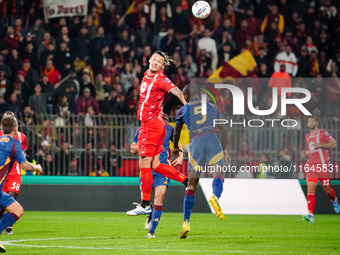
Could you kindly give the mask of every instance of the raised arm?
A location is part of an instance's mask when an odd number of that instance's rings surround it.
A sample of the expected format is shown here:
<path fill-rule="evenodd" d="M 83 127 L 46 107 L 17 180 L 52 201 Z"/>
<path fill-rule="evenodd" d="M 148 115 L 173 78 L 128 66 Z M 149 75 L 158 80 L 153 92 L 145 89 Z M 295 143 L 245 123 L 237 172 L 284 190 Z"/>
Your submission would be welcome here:
<path fill-rule="evenodd" d="M 178 97 L 184 106 L 185 105 L 187 104 L 187 103 L 185 99 L 182 91 L 176 87 L 174 88 L 172 88 L 169 92 Z"/>
<path fill-rule="evenodd" d="M 40 164 L 36 165 L 33 164 L 28 162 L 24 162 L 19 164 L 21 168 L 25 170 L 26 171 L 30 172 L 34 172 L 36 171 L 41 174 L 42 174 L 42 168 Z"/>

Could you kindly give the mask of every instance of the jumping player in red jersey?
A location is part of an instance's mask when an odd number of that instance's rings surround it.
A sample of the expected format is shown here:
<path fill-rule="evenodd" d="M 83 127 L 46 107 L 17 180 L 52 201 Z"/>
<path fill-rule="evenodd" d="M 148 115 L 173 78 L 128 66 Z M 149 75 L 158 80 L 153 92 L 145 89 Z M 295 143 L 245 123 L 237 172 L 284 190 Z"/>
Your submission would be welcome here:
<path fill-rule="evenodd" d="M 142 203 L 137 205 L 135 209 L 128 211 L 127 215 L 133 216 L 147 214 L 151 213 L 150 200 L 150 196 L 152 189 L 153 178 L 152 171 L 161 174 L 167 178 L 176 180 L 187 186 L 188 178 L 169 165 L 163 164 L 159 161 L 160 154 L 163 150 L 162 144 L 166 134 L 166 130 L 164 122 L 159 116 L 164 98 L 165 92 L 169 92 L 178 97 L 184 105 L 187 103 L 183 95 L 182 91 L 177 88 L 164 74 L 162 70 L 170 64 L 171 60 L 163 51 L 156 51 L 149 60 L 149 68 L 144 74 L 140 88 L 140 98 L 139 103 L 138 118 L 141 122 L 140 132 L 138 138 L 138 152 L 140 157 L 139 161 L 140 173 L 140 178 L 142 194 Z"/>
<path fill-rule="evenodd" d="M 15 161 L 10 172 L 8 174 L 5 180 L 4 185 L 2 190 L 7 193 L 11 196 L 12 196 L 16 201 L 19 194 L 21 186 L 21 169 L 17 161 Z M 27 148 L 27 140 L 26 136 L 22 133 L 18 131 L 15 136 L 14 138 L 18 140 L 19 140 L 22 145 L 24 152 Z M 12 230 L 12 226 L 9 226 L 6 230 L 6 234 L 9 235 L 13 234 Z M 14 113 L 10 111 L 6 111 L 8 112 L 5 112 L 4 116 L 11 116 L 15 117 Z M 0 136 L 4 135 L 3 134 L 2 130 L 0 130 Z M 1 212 L 4 213 L 4 211 Z"/>
<path fill-rule="evenodd" d="M 330 162 L 329 149 L 334 148 L 338 145 L 335 140 L 326 130 L 317 128 L 318 126 L 318 119 L 314 116 L 309 116 L 307 125 L 311 131 L 305 138 L 307 143 L 308 151 L 302 151 L 300 156 L 305 157 L 308 155 L 308 159 L 305 168 L 307 180 L 307 202 L 308 206 L 309 214 L 303 215 L 303 219 L 311 223 L 314 223 L 314 218 L 313 216 L 315 204 L 315 191 L 317 184 L 318 180 L 320 180 L 324 191 L 329 197 L 332 201 L 335 213 L 340 213 L 340 207 L 336 195 L 334 191 L 330 185 L 330 176 L 329 172 L 330 168 Z"/>

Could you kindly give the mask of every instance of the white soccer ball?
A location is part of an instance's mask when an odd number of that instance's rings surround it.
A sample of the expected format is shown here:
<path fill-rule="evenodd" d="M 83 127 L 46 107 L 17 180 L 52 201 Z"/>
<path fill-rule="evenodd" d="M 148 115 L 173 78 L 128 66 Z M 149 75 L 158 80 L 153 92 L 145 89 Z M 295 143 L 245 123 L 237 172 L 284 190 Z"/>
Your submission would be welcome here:
<path fill-rule="evenodd" d="M 211 8 L 208 2 L 204 1 L 197 1 L 193 4 L 192 8 L 192 12 L 195 17 L 199 19 L 203 19 L 207 18 L 210 14 L 211 12 Z"/>

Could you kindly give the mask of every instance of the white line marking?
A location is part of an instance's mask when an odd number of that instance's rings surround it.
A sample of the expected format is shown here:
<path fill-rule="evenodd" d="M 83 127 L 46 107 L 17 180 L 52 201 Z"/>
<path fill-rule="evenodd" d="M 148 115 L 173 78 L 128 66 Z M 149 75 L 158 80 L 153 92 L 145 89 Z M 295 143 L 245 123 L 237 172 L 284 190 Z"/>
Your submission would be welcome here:
<path fill-rule="evenodd" d="M 147 248 L 149 246 L 138 246 L 138 248 L 131 248 L 130 246 L 110 247 L 103 246 L 97 247 L 89 247 L 67 246 L 57 246 L 24 244 L 18 244 L 18 242 L 48 241 L 58 240 L 91 239 L 112 239 L 112 237 L 64 237 L 60 238 L 52 238 L 30 239 L 25 239 L 6 241 L 3 242 L 4 245 L 9 245 L 22 247 L 41 248 L 55 248 L 68 249 L 103 250 L 127 250 L 134 251 L 139 250 L 159 252 L 166 252 L 171 250 L 173 252 L 187 252 L 190 250 L 185 250 L 181 250 L 171 249 L 171 247 L 178 247 L 176 246 L 167 246 L 168 249 Z M 263 254 L 295 254 L 295 252 L 276 252 L 270 251 L 266 252 L 262 251 L 252 251 L 250 253 Z M 246 250 L 225 250 L 221 251 L 214 251 L 214 253 L 248 253 L 251 251 Z M 287 247 L 283 245 L 282 246 L 276 245 L 272 246 L 268 246 L 254 245 L 260 248 Z M 204 250 L 191 250 L 189 252 L 193 252 L 204 253 L 211 252 L 211 250 Z M 325 247 L 335 247 L 338 245 L 314 245 L 312 246 Z M 215 237 L 213 236 L 192 236 L 191 238 L 200 237 L 198 238 L 205 237 Z M 297 247 L 305 247 L 310 247 L 310 245 L 297 245 Z M 119 237 L 113 239 L 119 239 L 132 238 L 130 237 Z M 307 253 L 310 254 L 321 254 L 319 253 Z M 326 254 L 338 254 L 336 253 L 329 253 Z M 223 248 L 225 249 L 225 244 L 223 244 Z M 301 236 L 299 235 L 291 235 L 294 236 Z M 218 237 L 225 237 L 223 236 L 215 236 Z M 145 239 L 145 237 L 142 238 Z"/>

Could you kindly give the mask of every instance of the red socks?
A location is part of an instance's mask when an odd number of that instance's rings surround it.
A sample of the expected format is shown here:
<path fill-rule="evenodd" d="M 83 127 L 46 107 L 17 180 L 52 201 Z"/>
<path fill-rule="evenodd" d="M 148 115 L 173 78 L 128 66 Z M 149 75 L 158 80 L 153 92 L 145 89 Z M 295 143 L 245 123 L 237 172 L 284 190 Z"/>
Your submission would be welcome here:
<path fill-rule="evenodd" d="M 332 201 L 333 203 L 335 201 L 336 197 L 333 187 L 332 189 L 331 187 L 330 192 L 328 195 L 329 197 Z"/>
<path fill-rule="evenodd" d="M 164 164 L 160 163 L 154 170 L 156 172 L 163 175 L 164 176 L 170 179 L 172 179 L 180 182 L 183 183 L 186 178 L 186 176 L 177 171 L 177 170 L 169 165 Z"/>
<path fill-rule="evenodd" d="M 153 177 L 151 168 L 141 168 L 140 171 L 141 172 L 140 177 L 141 186 L 142 194 L 142 200 L 146 201 L 150 201 L 150 198 L 152 189 Z"/>
<path fill-rule="evenodd" d="M 307 202 L 309 213 L 313 214 L 314 213 L 315 201 L 315 197 L 314 193 L 308 193 L 307 196 Z"/>

